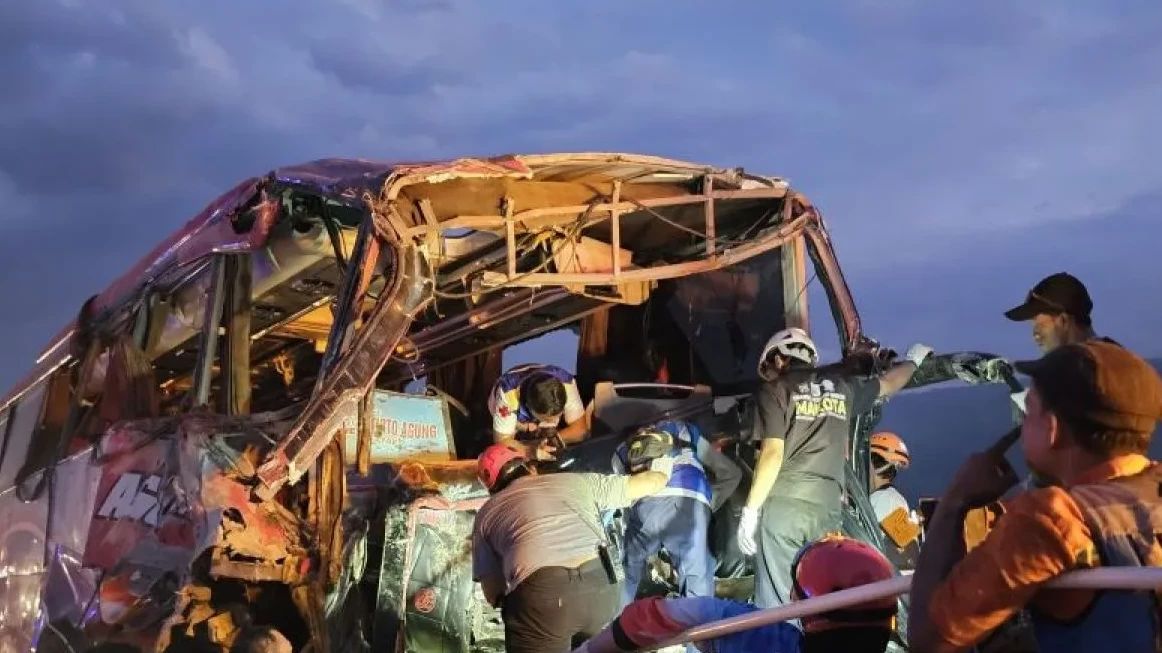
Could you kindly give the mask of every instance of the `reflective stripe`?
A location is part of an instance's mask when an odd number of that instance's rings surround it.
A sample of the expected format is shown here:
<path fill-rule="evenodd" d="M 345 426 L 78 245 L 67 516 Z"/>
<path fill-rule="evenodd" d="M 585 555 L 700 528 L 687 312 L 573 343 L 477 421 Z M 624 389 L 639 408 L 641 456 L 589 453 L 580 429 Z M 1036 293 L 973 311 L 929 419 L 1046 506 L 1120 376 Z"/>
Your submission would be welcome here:
<path fill-rule="evenodd" d="M 664 421 L 655 425 L 660 429 L 670 434 L 675 439 L 675 446 L 671 453 L 675 458 L 673 470 L 669 481 L 664 489 L 652 496 L 678 496 L 696 499 L 710 505 L 712 494 L 711 486 L 702 463 L 696 453 L 703 436 L 696 425 L 681 421 Z M 619 467 L 622 471 L 627 468 L 627 446 L 624 441 L 615 451 L 615 470 Z"/>
<path fill-rule="evenodd" d="M 679 488 L 666 487 L 647 498 L 662 497 L 677 497 L 694 499 L 707 505 L 712 505 L 704 492 L 697 490 L 690 490 Z"/>

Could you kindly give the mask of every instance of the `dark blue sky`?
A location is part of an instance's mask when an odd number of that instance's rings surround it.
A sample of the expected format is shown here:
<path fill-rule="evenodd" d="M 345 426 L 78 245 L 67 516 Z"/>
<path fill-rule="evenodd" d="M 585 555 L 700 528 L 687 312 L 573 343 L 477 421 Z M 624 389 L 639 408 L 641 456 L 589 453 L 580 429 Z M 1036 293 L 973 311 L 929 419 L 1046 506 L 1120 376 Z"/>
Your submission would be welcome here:
<path fill-rule="evenodd" d="M 823 208 L 870 333 L 899 349 L 920 338 L 942 349 L 988 349 L 1016 357 L 1033 353 L 1027 330 L 1000 317 L 1039 277 L 1065 268 L 1091 285 L 1099 328 L 1149 356 L 1162 353 L 1162 276 L 1159 272 L 1162 128 L 1162 4 L 1152 0 L 1093 3 L 905 0 L 732 4 L 708 2 L 470 2 L 466 0 L 348 0 L 319 3 L 14 0 L 0 4 L 0 69 L 6 92 L 0 110 L 0 296 L 4 298 L 0 384 L 6 387 L 25 372 L 41 345 L 93 294 L 201 207 L 238 180 L 280 165 L 326 156 L 408 159 L 526 151 L 615 150 L 655 153 L 785 176 Z"/>

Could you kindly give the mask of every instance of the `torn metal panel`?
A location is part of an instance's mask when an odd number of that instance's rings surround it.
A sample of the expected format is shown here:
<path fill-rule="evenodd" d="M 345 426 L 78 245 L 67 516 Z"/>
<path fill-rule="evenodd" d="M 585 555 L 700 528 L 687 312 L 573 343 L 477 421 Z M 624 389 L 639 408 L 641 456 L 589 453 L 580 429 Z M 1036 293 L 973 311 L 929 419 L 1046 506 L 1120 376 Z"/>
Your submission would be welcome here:
<path fill-rule="evenodd" d="M 287 482 L 294 483 L 303 475 L 329 441 L 340 431 L 344 422 L 357 417 L 364 397 L 387 361 L 387 353 L 392 351 L 411 323 L 412 316 L 430 297 L 430 276 L 419 253 L 413 248 L 389 251 L 400 271 L 394 273 L 392 287 L 383 294 L 393 300 L 379 302 L 355 336 L 350 348 L 351 354 L 340 359 L 315 393 L 290 432 L 267 457 L 257 473 L 262 485 L 257 490 L 262 498 L 269 498 Z"/>
<path fill-rule="evenodd" d="M 300 584 L 310 569 L 310 557 L 302 523 L 278 503 L 253 503 L 242 477 L 254 468 L 244 452 L 280 437 L 289 425 L 284 415 L 272 414 L 241 418 L 195 413 L 182 416 L 120 423 L 110 428 L 102 439 L 95 456 L 102 476 L 93 496 L 92 519 L 83 553 L 84 565 L 101 570 L 99 613 L 103 622 L 138 629 L 156 627 L 174 611 L 173 594 L 190 578 L 192 561 L 211 548 L 210 576 Z"/>
<path fill-rule="evenodd" d="M 308 179 L 322 193 L 361 198 L 363 193 L 378 188 L 393 166 L 388 163 L 347 162 L 327 160 L 284 169 L 270 175 L 245 180 L 215 200 L 95 297 L 93 308 L 99 316 L 115 311 L 133 302 L 143 289 L 162 276 L 188 267 L 216 252 L 249 252 L 263 247 L 280 216 L 279 202 L 265 195 L 265 188 L 276 179 Z M 70 324 L 51 340 L 29 375 L 0 401 L 0 406 L 6 405 L 20 394 L 23 389 L 66 360 L 69 354 L 69 344 L 76 330 L 76 324 Z"/>
<path fill-rule="evenodd" d="M 841 346 L 845 355 L 857 351 L 865 344 L 861 321 L 849 288 L 840 268 L 828 234 L 824 228 L 821 214 L 813 209 L 815 220 L 804 229 L 808 244 L 808 251 L 815 264 L 817 272 L 828 299 L 832 314 L 841 331 Z"/>
<path fill-rule="evenodd" d="M 27 642 L 35 641 L 50 623 L 52 628 L 63 623 L 83 623 L 89 620 L 84 608 L 92 595 L 94 573 L 81 567 L 80 558 L 89 524 L 90 505 L 99 475 L 90 465 L 88 451 L 59 462 L 53 475 L 52 486 L 53 502 L 46 492 L 36 499 L 26 502 L 17 498 L 15 489 L 0 493 L 0 622 L 0 650 L 17 639 Z M 37 484 L 42 471 L 26 479 L 28 483 Z M 25 645 L 10 650 L 28 650 Z"/>
<path fill-rule="evenodd" d="M 1015 371 L 1010 362 L 994 354 L 975 352 L 959 352 L 951 354 L 934 355 L 928 358 L 913 377 L 907 387 L 912 388 L 950 381 L 956 379 L 972 385 L 991 384 L 1004 384 L 1009 386 L 1011 391 L 1019 391 L 1024 389 L 1015 377 Z"/>
<path fill-rule="evenodd" d="M 503 628 L 498 611 L 487 605 L 478 585 L 471 580 L 471 530 L 475 513 L 488 497 L 474 477 L 473 466 L 461 464 L 440 466 L 411 465 L 409 470 L 400 469 L 402 493 L 386 514 L 384 547 L 380 567 L 373 649 L 387 651 L 437 650 L 482 653 L 503 650 Z"/>

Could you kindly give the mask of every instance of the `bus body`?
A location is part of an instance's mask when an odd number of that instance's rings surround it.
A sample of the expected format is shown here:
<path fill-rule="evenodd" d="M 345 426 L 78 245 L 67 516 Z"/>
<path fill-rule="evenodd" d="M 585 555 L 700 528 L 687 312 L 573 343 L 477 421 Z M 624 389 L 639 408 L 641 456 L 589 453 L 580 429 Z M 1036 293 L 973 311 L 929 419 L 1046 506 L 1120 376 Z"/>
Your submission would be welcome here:
<path fill-rule="evenodd" d="M 407 639 L 408 620 L 429 617 L 441 636 L 480 649 L 483 613 L 449 616 L 442 585 L 414 581 L 428 528 L 451 523 L 446 516 L 469 514 L 485 497 L 472 476 L 472 457 L 490 441 L 486 401 L 506 346 L 564 328 L 578 332 L 577 378 L 586 400 L 609 397 L 611 379 L 707 389 L 714 397 L 744 397 L 755 388 L 757 355 L 769 334 L 788 325 L 809 328 L 806 295 L 810 269 L 826 292 L 845 357 L 872 372 L 889 358 L 864 334 L 818 210 L 783 179 L 629 153 L 533 155 L 403 164 L 331 159 L 285 168 L 242 182 L 210 205 L 82 308 L 76 320 L 52 340 L 25 379 L 0 402 L 0 651 L 23 651 L 61 639 L 77 649 L 87 641 L 119 640 L 158 650 L 181 638 L 207 639 L 224 647 L 244 622 L 276 623 L 297 647 L 317 651 L 423 647 Z M 853 528 L 878 542 L 867 500 L 866 435 L 878 414 L 854 419 L 851 479 Z M 466 565 L 462 550 L 425 573 L 439 575 Z M 424 376 L 427 395 L 407 395 L 405 385 Z M 458 605 L 473 602 L 460 576 Z M 629 421 L 604 421 L 611 438 Z M 388 582 L 382 574 L 403 565 L 402 577 Z"/>

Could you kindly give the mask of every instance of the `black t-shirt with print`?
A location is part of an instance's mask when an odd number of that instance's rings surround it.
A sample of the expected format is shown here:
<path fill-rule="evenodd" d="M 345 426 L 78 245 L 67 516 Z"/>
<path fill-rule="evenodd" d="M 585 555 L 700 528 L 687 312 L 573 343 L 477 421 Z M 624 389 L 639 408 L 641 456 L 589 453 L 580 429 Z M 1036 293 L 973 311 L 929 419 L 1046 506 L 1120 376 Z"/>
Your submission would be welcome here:
<path fill-rule="evenodd" d="M 837 499 L 842 488 L 851 418 L 871 409 L 879 394 L 879 378 L 853 378 L 837 370 L 807 369 L 789 371 L 774 381 L 762 384 L 755 397 L 755 412 L 752 436 L 754 440 L 779 439 L 784 440 L 784 459 L 772 492 L 772 496 L 830 503 Z"/>

